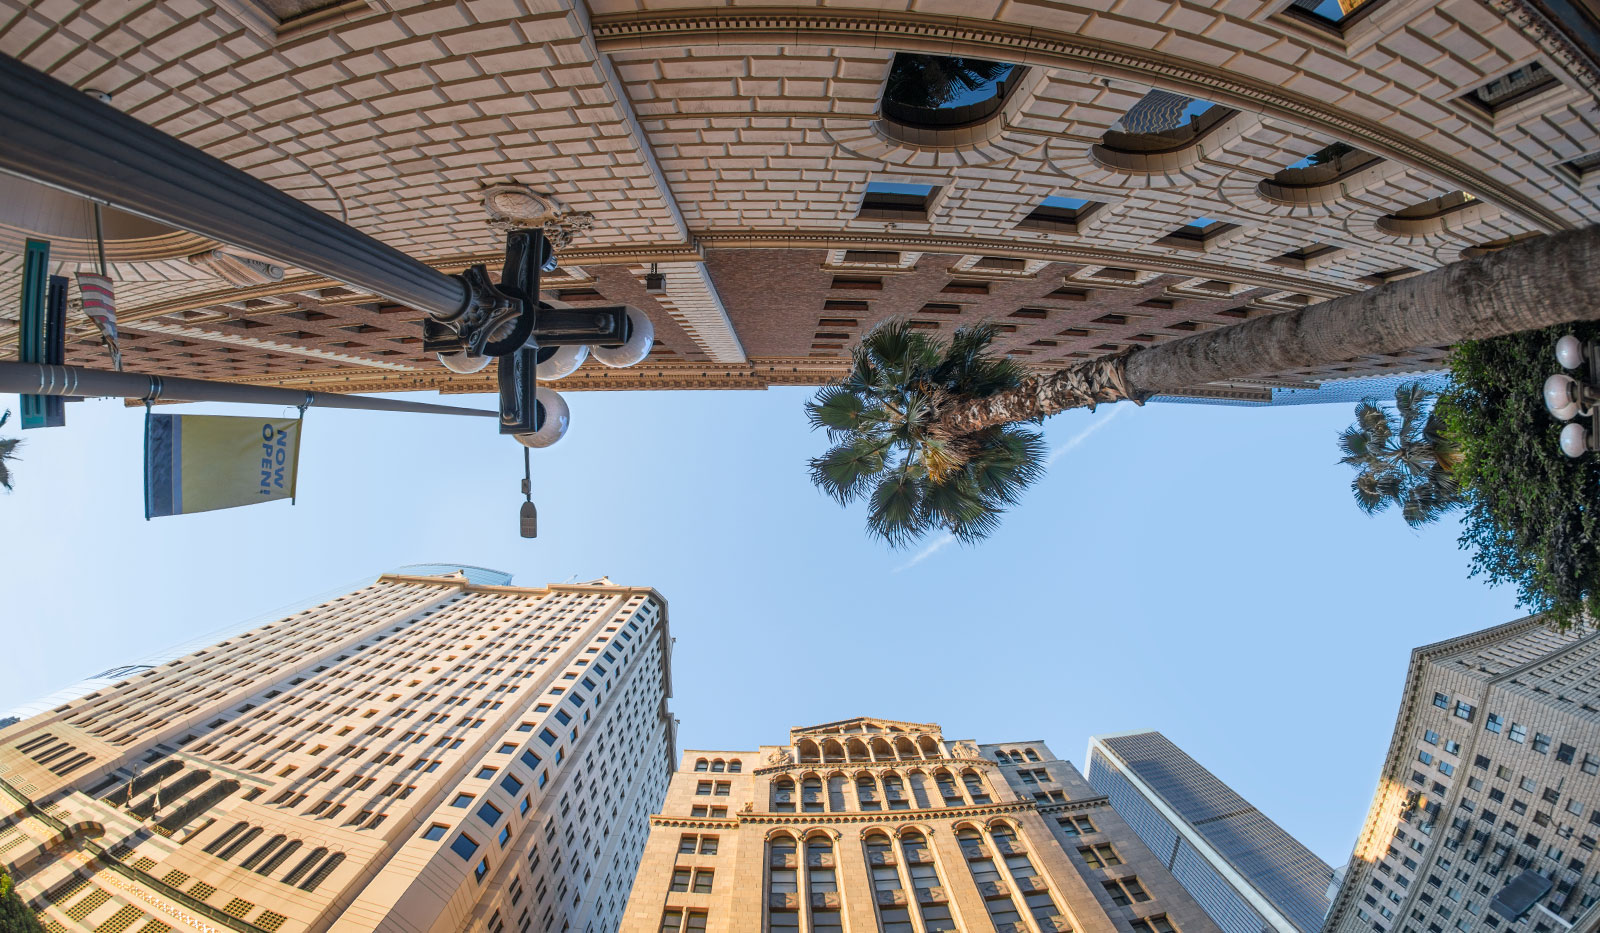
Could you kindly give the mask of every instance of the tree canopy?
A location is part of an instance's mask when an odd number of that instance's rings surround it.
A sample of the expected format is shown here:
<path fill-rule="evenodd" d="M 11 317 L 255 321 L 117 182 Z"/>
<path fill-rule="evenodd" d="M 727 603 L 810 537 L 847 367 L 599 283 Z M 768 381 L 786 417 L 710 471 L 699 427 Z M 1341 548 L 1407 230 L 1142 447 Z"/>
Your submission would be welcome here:
<path fill-rule="evenodd" d="M 1356 407 L 1356 423 L 1340 434 L 1341 462 L 1359 470 L 1351 485 L 1358 506 L 1370 516 L 1397 504 L 1405 521 L 1415 528 L 1434 521 L 1460 504 L 1460 490 L 1452 469 L 1459 455 L 1432 403 L 1437 396 L 1415 381 L 1397 386 L 1392 412 L 1374 398 L 1363 399 Z"/>
<path fill-rule="evenodd" d="M 33 913 L 15 892 L 12 877 L 0 866 L 0 933 L 44 933 L 44 929 Z"/>
<path fill-rule="evenodd" d="M 1567 458 L 1558 447 L 1560 424 L 1547 411 L 1542 400 L 1542 384 L 1558 368 L 1552 352 L 1556 339 L 1569 332 L 1590 343 L 1600 338 L 1600 325 L 1585 322 L 1458 344 L 1450 362 L 1454 385 L 1442 403 L 1450 437 L 1460 446 L 1461 460 L 1454 473 L 1468 493 L 1460 545 L 1473 551 L 1472 574 L 1485 576 L 1492 584 L 1514 583 L 1521 603 L 1562 626 L 1583 622 L 1583 612 L 1600 619 L 1600 513 L 1593 507 L 1600 477 L 1600 457 Z"/>

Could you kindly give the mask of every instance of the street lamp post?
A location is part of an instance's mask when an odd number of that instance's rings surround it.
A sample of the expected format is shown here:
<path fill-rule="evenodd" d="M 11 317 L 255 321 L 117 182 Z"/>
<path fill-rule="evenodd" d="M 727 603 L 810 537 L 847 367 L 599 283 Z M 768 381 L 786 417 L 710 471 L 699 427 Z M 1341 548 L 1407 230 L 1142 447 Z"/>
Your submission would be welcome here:
<path fill-rule="evenodd" d="M 1544 382 L 1543 395 L 1547 409 L 1558 420 L 1568 422 L 1560 433 L 1559 445 L 1565 455 L 1576 458 L 1600 448 L 1600 395 L 1600 346 L 1585 344 L 1570 333 L 1557 340 L 1555 355 L 1558 365 L 1567 370 L 1586 370 L 1587 383 L 1564 373 L 1553 374 Z"/>

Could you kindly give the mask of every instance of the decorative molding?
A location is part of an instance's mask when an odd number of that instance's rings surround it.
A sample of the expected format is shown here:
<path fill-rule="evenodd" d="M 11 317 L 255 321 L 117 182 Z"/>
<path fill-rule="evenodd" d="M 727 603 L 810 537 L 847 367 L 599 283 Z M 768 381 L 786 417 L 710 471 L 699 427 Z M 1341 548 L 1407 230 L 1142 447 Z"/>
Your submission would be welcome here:
<path fill-rule="evenodd" d="M 917 251 L 964 255 L 981 254 L 1100 266 L 1133 267 L 1157 273 L 1227 280 L 1275 290 L 1287 290 L 1329 298 L 1358 293 L 1366 289 L 1355 282 L 1347 285 L 1316 279 L 1308 279 L 1174 256 L 1151 256 L 1048 239 L 1024 240 L 942 234 L 878 233 L 863 231 L 754 231 L 742 232 L 705 231 L 696 240 L 705 249 L 851 249 Z"/>
<path fill-rule="evenodd" d="M 1320 102 L 1287 92 L 1283 86 L 1248 81 L 1226 71 L 1131 47 L 1037 27 L 1030 28 L 964 18 L 947 18 L 871 9 L 861 11 L 727 8 L 605 15 L 592 18 L 592 34 L 599 51 L 677 48 L 697 44 L 782 44 L 867 46 L 947 55 L 964 54 L 1057 67 L 1122 78 L 1194 97 L 1286 118 L 1327 133 L 1348 143 L 1434 173 L 1481 198 L 1532 220 L 1548 233 L 1573 226 L 1547 208 L 1513 192 L 1480 171 L 1375 122 L 1328 109 Z"/>
<path fill-rule="evenodd" d="M 1592 94 L 1600 94 L 1600 71 L 1595 58 L 1557 26 L 1538 0 L 1485 0 L 1486 6 L 1501 14 L 1526 37 L 1532 41 L 1553 58 L 1587 90 Z"/>

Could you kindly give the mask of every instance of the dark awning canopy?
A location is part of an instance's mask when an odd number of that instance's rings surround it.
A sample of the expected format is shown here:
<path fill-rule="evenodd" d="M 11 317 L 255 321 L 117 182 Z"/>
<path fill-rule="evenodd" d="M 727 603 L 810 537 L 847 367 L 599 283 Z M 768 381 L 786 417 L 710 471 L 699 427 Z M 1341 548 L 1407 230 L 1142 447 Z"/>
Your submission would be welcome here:
<path fill-rule="evenodd" d="M 1515 922 L 1528 912 L 1532 906 L 1547 894 L 1553 886 L 1552 880 L 1531 869 L 1524 871 L 1509 882 L 1494 898 L 1490 904 L 1491 909 L 1509 921 Z"/>

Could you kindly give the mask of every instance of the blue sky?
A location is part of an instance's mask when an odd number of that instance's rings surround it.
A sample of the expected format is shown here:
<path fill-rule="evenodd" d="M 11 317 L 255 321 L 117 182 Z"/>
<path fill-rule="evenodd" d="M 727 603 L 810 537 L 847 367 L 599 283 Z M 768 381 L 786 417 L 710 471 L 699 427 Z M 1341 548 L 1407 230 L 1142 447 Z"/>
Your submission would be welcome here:
<path fill-rule="evenodd" d="M 758 392 L 568 393 L 574 425 L 562 444 L 533 454 L 541 538 L 516 537 L 522 450 L 476 418 L 312 410 L 307 416 L 298 503 L 143 521 L 140 491 L 141 411 L 108 400 L 70 404 L 66 429 L 27 431 L 14 493 L 4 497 L 7 675 L 0 683 L 0 711 L 116 664 L 405 563 L 452 560 L 509 570 L 528 585 L 599 577 L 657 587 L 668 600 L 674 647 L 675 710 L 683 746 L 743 749 L 784 740 L 787 728 L 861 715 L 943 723 L 947 735 L 984 741 L 1041 740 L 1081 767 L 1089 734 L 1157 727 L 1330 862 L 1343 863 L 1357 834 L 1382 763 L 1410 648 L 1518 617 L 1513 593 L 1468 578 L 1454 523 L 1414 532 L 1392 514 L 1367 519 L 1353 505 L 1334 439 L 1351 418 L 1348 404 L 1259 409 L 1167 404 L 1067 413 L 1045 424 L 1055 462 L 991 541 L 972 549 L 948 542 L 900 553 L 865 539 L 860 511 L 844 511 L 810 488 L 803 462 L 825 446 L 803 419 L 804 389 Z M 490 406 L 490 397 L 448 397 L 446 403 Z"/>

